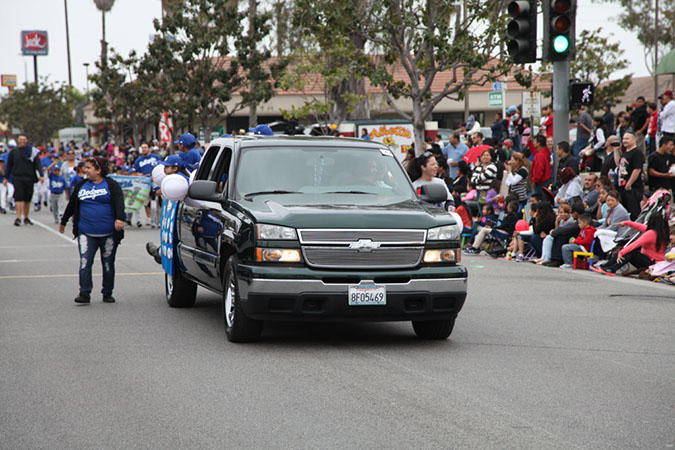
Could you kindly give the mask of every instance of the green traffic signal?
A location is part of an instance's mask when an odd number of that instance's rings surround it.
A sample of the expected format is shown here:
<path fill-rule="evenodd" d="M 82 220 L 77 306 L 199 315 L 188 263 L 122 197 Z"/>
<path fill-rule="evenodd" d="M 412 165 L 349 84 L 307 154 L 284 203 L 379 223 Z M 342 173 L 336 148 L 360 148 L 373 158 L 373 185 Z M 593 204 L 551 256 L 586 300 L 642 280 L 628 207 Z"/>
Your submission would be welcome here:
<path fill-rule="evenodd" d="M 566 52 L 569 48 L 570 46 L 570 42 L 568 37 L 563 35 L 559 35 L 554 38 L 553 44 L 553 48 L 556 53 L 562 53 Z"/>

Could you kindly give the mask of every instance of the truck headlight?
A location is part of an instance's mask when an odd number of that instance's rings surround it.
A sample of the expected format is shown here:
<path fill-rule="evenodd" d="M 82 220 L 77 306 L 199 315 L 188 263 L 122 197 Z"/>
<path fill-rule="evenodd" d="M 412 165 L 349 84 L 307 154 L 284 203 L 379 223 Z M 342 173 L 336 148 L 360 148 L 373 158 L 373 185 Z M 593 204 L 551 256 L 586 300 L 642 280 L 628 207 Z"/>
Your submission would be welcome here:
<path fill-rule="evenodd" d="M 460 260 L 460 249 L 435 249 L 433 250 L 426 250 L 423 258 L 425 263 L 458 263 Z"/>
<path fill-rule="evenodd" d="M 296 240 L 298 239 L 296 231 L 294 228 L 286 227 L 276 225 L 260 224 L 256 224 L 256 235 L 257 239 L 266 240 Z"/>
<path fill-rule="evenodd" d="M 301 261 L 300 251 L 296 249 L 256 248 L 256 262 L 291 262 L 295 263 Z"/>
<path fill-rule="evenodd" d="M 459 239 L 461 233 L 458 225 L 447 225 L 443 226 L 434 228 L 428 230 L 427 239 L 430 240 L 455 240 Z"/>

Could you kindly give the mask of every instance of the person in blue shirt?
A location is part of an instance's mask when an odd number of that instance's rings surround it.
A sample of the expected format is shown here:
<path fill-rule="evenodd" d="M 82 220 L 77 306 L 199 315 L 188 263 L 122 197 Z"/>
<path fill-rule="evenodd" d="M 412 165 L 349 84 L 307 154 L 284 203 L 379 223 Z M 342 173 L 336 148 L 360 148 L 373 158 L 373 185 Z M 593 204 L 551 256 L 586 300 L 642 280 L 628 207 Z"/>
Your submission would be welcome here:
<path fill-rule="evenodd" d="M 61 168 L 57 163 L 53 163 L 48 170 L 49 175 L 50 203 L 54 219 L 54 223 L 58 224 L 64 208 L 66 199 L 65 192 L 67 185 L 65 178 L 61 174 Z"/>
<path fill-rule="evenodd" d="M 185 168 L 185 161 L 178 155 L 169 155 L 165 160 L 160 163 L 164 166 L 164 173 L 167 175 L 176 174 L 180 175 L 184 177 L 189 181 L 189 174 Z"/>
<path fill-rule="evenodd" d="M 199 166 L 200 161 L 202 156 L 197 149 L 192 149 L 187 152 L 187 154 L 184 159 L 184 167 L 189 174 L 196 170 Z"/>
<path fill-rule="evenodd" d="M 124 196 L 120 185 L 108 176 L 109 170 L 107 160 L 101 157 L 92 157 L 87 160 L 84 167 L 86 178 L 78 183 L 74 189 L 60 223 L 59 230 L 63 234 L 68 220 L 73 216 L 73 235 L 77 237 L 80 256 L 79 277 L 79 295 L 73 300 L 77 303 L 90 303 L 93 286 L 91 270 L 96 253 L 100 250 L 103 273 L 102 293 L 104 303 L 115 303 L 113 295 L 115 270 L 115 258 L 117 247 L 124 236 Z"/>
<path fill-rule="evenodd" d="M 194 136 L 190 133 L 186 133 L 181 135 L 179 139 L 173 143 L 177 145 L 179 153 L 177 154 L 184 159 L 189 151 L 194 148 L 196 144 L 196 140 Z"/>
<path fill-rule="evenodd" d="M 452 133 L 449 139 L 449 144 L 441 150 L 443 154 L 447 159 L 449 170 L 449 174 L 452 179 L 456 179 L 458 175 L 457 168 L 460 162 L 469 150 L 467 146 L 460 141 L 460 133 L 456 131 Z"/>
<path fill-rule="evenodd" d="M 144 142 L 141 146 L 141 155 L 135 160 L 134 164 L 133 175 L 138 176 L 150 177 L 153 169 L 156 166 L 162 162 L 161 158 L 156 154 L 152 153 L 148 144 Z M 146 226 L 156 227 L 159 223 L 159 219 L 158 216 L 154 222 L 152 219 L 152 211 L 151 202 L 154 198 L 154 194 L 150 194 L 147 198 L 144 203 L 146 215 Z M 136 224 L 139 228 L 142 226 L 139 216 Z"/>

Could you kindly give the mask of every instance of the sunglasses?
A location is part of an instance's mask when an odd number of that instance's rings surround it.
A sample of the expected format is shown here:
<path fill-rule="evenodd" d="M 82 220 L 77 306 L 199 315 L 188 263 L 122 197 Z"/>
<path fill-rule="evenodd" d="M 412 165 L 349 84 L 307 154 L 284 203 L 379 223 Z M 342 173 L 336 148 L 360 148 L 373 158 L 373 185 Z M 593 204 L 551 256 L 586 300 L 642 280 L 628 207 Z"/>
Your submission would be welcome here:
<path fill-rule="evenodd" d="M 621 143 L 619 142 L 613 142 L 609 144 L 613 147 L 620 147 L 621 145 Z"/>
<path fill-rule="evenodd" d="M 90 158 L 86 161 L 93 165 L 96 169 L 101 170 L 100 164 L 97 162 L 95 158 Z"/>

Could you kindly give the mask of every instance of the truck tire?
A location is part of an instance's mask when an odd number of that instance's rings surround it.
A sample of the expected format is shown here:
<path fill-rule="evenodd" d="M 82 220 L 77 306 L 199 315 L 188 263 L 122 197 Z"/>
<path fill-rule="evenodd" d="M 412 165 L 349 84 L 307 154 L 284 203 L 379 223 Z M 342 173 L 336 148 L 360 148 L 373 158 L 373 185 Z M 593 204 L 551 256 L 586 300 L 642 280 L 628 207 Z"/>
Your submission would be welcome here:
<path fill-rule="evenodd" d="M 165 284 L 166 298 L 169 306 L 176 308 L 186 308 L 194 306 L 196 298 L 197 284 L 185 278 L 177 268 L 174 268 L 174 276 L 165 273 Z"/>
<path fill-rule="evenodd" d="M 447 339 L 451 334 L 453 330 L 455 322 L 455 319 L 451 319 L 447 320 L 425 321 L 412 321 L 413 328 L 417 336 L 423 339 L 434 340 L 438 340 Z"/>
<path fill-rule="evenodd" d="M 226 264 L 223 275 L 223 293 L 222 308 L 224 324 L 227 338 L 230 342 L 241 343 L 258 341 L 262 331 L 263 321 L 255 320 L 248 317 L 244 314 L 239 295 L 238 286 L 238 281 L 236 275 L 236 269 L 238 262 L 236 255 L 232 255 L 229 259 Z"/>

